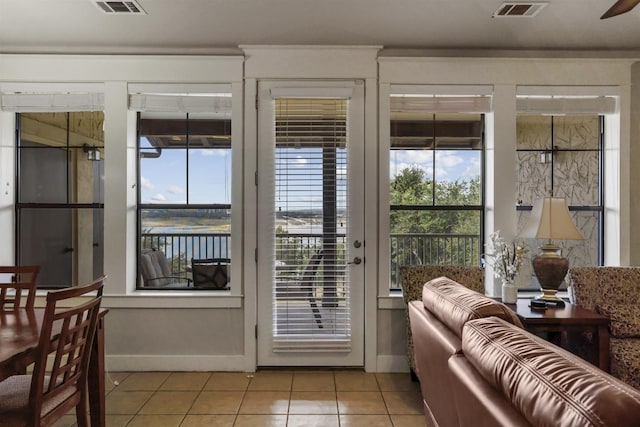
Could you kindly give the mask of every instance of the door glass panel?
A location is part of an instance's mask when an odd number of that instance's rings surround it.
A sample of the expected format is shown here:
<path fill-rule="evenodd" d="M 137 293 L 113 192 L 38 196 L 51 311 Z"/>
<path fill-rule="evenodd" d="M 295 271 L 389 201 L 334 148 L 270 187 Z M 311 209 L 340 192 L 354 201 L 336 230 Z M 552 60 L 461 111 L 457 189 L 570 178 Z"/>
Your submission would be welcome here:
<path fill-rule="evenodd" d="M 280 98 L 275 101 L 275 222 L 275 276 L 273 291 L 273 345 L 276 352 L 308 350 L 333 352 L 350 350 L 350 296 L 348 272 L 346 261 L 347 199 L 347 99 L 318 99 Z"/>

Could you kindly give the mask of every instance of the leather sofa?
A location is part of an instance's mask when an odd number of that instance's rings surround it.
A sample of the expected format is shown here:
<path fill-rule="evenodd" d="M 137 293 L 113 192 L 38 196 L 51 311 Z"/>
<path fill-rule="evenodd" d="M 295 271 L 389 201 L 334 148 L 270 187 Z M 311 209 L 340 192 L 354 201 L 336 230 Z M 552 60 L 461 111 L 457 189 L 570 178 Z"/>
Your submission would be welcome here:
<path fill-rule="evenodd" d="M 576 356 L 525 331 L 513 311 L 503 304 L 445 278 L 439 278 L 424 284 L 422 301 L 414 301 L 408 306 L 414 339 L 416 358 L 427 426 L 468 426 L 640 426 L 640 392 Z"/>
<path fill-rule="evenodd" d="M 445 276 L 469 288 L 481 293 L 485 293 L 484 284 L 484 269 L 476 266 L 425 265 L 413 265 L 409 266 L 404 266 L 400 268 L 401 285 L 405 307 L 406 327 L 407 355 L 412 378 L 417 378 L 417 367 L 415 362 L 413 338 L 410 325 L 409 317 L 408 304 L 412 301 L 421 300 L 423 287 L 426 282 L 439 277 Z"/>
<path fill-rule="evenodd" d="M 453 393 L 448 365 L 448 358 L 462 351 L 462 328 L 467 321 L 488 316 L 497 316 L 517 325 L 522 326 L 514 312 L 504 305 L 445 277 L 439 277 L 424 284 L 421 300 L 409 302 L 409 313 L 412 333 L 414 338 L 414 347 L 417 369 L 423 400 L 424 412 L 428 425 L 451 426 L 459 425 L 453 402 Z"/>

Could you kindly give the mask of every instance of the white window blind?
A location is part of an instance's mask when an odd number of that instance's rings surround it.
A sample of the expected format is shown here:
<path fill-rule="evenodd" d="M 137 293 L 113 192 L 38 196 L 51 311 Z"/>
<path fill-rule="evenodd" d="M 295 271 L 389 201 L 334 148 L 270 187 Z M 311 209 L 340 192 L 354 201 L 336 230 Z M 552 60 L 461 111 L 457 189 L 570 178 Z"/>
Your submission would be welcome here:
<path fill-rule="evenodd" d="M 156 113 L 214 113 L 217 117 L 230 116 L 232 109 L 231 84 L 152 84 L 141 83 L 128 85 L 129 97 L 129 110 Z"/>
<path fill-rule="evenodd" d="M 404 94 L 392 94 L 390 98 L 391 106 L 392 111 L 407 113 L 486 113 L 491 112 L 492 106 L 492 97 L 488 95 L 467 96 L 457 95 L 454 96 L 448 95 L 437 96 Z"/>
<path fill-rule="evenodd" d="M 102 111 L 104 107 L 104 98 L 102 93 L 2 93 L 1 98 L 1 107 L 2 111 L 26 112 L 68 112 L 91 111 Z"/>
<path fill-rule="evenodd" d="M 275 99 L 275 229 L 275 279 L 273 285 L 273 352 L 350 352 L 351 344 L 350 296 L 348 270 L 346 266 L 347 190 L 348 100 L 341 97 L 303 98 L 294 96 Z"/>
<path fill-rule="evenodd" d="M 613 114 L 616 110 L 616 98 L 611 96 L 580 96 L 568 97 L 546 96 L 518 96 L 516 108 L 518 113 L 527 114 L 567 114 L 571 115 L 580 114 Z"/>
<path fill-rule="evenodd" d="M 104 85 L 99 83 L 37 83 L 0 83 L 0 107 L 2 111 L 25 112 L 68 112 L 91 111 L 102 111 L 104 107 Z"/>
<path fill-rule="evenodd" d="M 129 101 L 129 110 L 145 112 L 170 112 L 193 113 L 217 113 L 230 115 L 232 108 L 232 99 L 230 94 L 171 95 L 153 94 L 131 94 Z"/>

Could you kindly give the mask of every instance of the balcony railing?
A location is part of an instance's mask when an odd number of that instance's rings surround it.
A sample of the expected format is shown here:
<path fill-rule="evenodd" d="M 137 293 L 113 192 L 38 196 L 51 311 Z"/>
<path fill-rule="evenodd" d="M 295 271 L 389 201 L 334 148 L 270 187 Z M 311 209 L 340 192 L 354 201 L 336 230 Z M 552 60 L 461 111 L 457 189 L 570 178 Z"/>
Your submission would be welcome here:
<path fill-rule="evenodd" d="M 473 234 L 450 234 L 398 233 L 390 235 L 391 262 L 390 283 L 390 289 L 400 289 L 400 268 L 409 265 L 449 265 L 476 266 L 480 264 L 480 236 Z"/>
<path fill-rule="evenodd" d="M 390 235 L 391 266 L 390 289 L 400 289 L 400 270 L 401 266 L 426 264 L 435 265 L 479 265 L 480 255 L 480 239 L 478 235 L 462 234 L 442 234 L 399 233 Z M 225 233 L 188 234 L 165 233 L 144 233 L 141 242 L 143 249 L 151 248 L 163 251 L 172 264 L 174 273 L 185 273 L 192 259 L 219 258 L 231 258 L 231 234 Z M 279 265 L 293 265 L 303 267 L 308 259 L 318 250 L 322 248 L 323 234 L 278 234 L 276 236 L 276 260 Z M 335 236 L 336 259 L 340 262 L 346 260 L 346 236 L 341 234 Z"/>

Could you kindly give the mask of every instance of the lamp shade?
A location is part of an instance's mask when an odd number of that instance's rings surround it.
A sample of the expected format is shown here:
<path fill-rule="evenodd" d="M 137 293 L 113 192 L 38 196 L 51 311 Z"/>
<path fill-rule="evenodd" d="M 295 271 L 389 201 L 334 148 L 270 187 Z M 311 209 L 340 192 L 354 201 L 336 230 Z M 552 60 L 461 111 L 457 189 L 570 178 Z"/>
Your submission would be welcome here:
<path fill-rule="evenodd" d="M 585 238 L 575 225 L 570 215 L 567 204 L 564 198 L 547 197 L 536 200 L 530 216 L 526 222 L 519 236 L 523 238 L 547 239 L 560 240 L 582 240 Z"/>

